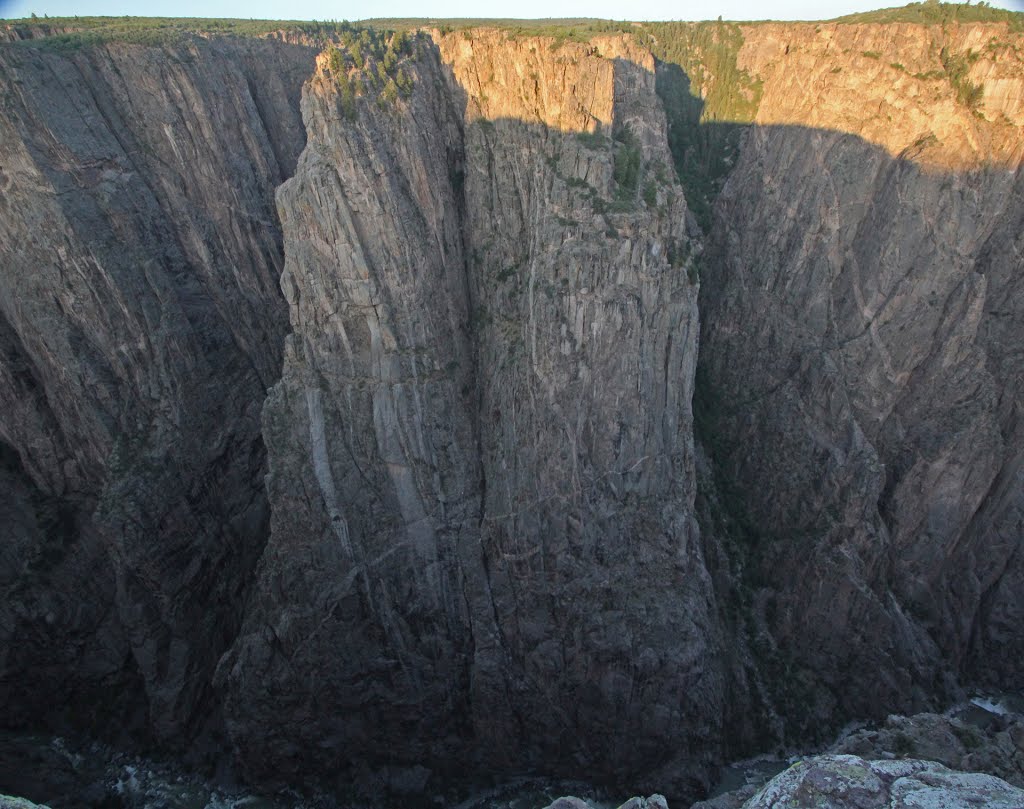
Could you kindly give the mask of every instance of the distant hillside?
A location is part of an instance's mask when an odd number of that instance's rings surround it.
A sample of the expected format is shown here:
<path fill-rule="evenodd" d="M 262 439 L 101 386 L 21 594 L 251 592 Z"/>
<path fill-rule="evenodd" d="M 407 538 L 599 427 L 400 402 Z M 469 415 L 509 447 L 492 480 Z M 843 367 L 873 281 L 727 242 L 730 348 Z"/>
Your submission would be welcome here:
<path fill-rule="evenodd" d="M 335 36 L 352 27 L 346 22 L 185 18 L 138 17 L 77 17 L 32 18 L 6 21 L 7 29 L 13 33 L 16 44 L 29 43 L 34 47 L 44 47 L 57 50 L 72 50 L 89 45 L 116 42 L 159 45 L 183 41 L 193 36 L 264 37 L 277 33 L 323 37 Z"/>
<path fill-rule="evenodd" d="M 515 35 L 549 36 L 568 41 L 584 41 L 598 34 L 641 31 L 653 34 L 664 49 L 678 51 L 679 45 L 706 38 L 722 21 L 679 23 L 614 21 L 591 18 L 551 18 L 531 20 L 504 18 L 372 18 L 354 22 L 331 20 L 265 20 L 189 18 L 76 16 L 14 19 L 5 22 L 16 40 L 30 40 L 37 46 L 74 49 L 89 44 L 113 41 L 158 45 L 181 40 L 193 35 L 211 36 L 263 37 L 278 33 L 328 38 L 349 30 L 364 28 L 399 31 L 420 28 L 436 28 L 443 32 L 483 27 L 498 28 Z M 944 3 L 929 1 L 839 17 L 830 21 L 843 24 L 906 23 L 941 25 L 952 23 L 1003 22 L 1015 31 L 1024 30 L 1024 14 L 991 7 L 983 2 L 977 5 Z M 682 43 L 673 35 L 683 25 L 687 30 Z M 814 22 L 794 22 L 793 25 L 808 25 Z"/>
<path fill-rule="evenodd" d="M 911 23 L 932 25 L 954 23 L 967 23 L 1006 22 L 1015 31 L 1024 30 L 1024 13 L 1014 12 L 993 7 L 984 2 L 975 5 L 967 4 L 941 3 L 934 0 L 927 0 L 901 7 L 882 9 L 839 17 L 834 22 L 859 24 L 872 23 Z"/>

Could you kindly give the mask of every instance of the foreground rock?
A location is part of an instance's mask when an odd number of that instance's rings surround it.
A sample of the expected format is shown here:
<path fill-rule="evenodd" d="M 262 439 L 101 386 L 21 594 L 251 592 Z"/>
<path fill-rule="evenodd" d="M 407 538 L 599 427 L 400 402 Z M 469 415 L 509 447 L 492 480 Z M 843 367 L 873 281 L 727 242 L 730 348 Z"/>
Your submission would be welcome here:
<path fill-rule="evenodd" d="M 668 804 L 664 796 L 656 794 L 647 798 L 637 797 L 632 798 L 620 805 L 617 809 L 668 809 Z M 571 796 L 559 798 L 544 809 L 593 809 L 593 803 L 576 797 Z"/>
<path fill-rule="evenodd" d="M 1024 718 L 1019 716 L 1007 717 L 992 716 L 985 724 L 972 723 L 949 715 L 926 713 L 908 717 L 890 716 L 880 728 L 856 731 L 842 738 L 831 748 L 830 752 L 854 754 L 866 758 L 901 757 L 934 760 L 956 770 L 990 773 L 1018 787 L 1024 788 Z"/>
<path fill-rule="evenodd" d="M 929 807 L 948 809 L 1020 809 L 1024 804 L 1024 791 L 990 775 L 953 771 L 937 763 L 917 760 L 868 761 L 852 755 L 818 756 L 796 764 L 773 780 L 743 805 L 743 809 L 776 809 L 783 806 L 790 806 L 825 809 L 922 809 Z"/>
<path fill-rule="evenodd" d="M 0 795 L 0 809 L 49 809 L 46 806 L 34 803 L 22 798 Z"/>

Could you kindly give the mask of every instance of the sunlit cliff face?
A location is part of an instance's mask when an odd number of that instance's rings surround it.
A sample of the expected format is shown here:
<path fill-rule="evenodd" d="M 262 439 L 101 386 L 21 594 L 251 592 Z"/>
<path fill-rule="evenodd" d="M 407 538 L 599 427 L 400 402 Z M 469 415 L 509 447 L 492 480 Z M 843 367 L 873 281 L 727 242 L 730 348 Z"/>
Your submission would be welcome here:
<path fill-rule="evenodd" d="M 937 169 L 961 169 L 982 165 L 1016 166 L 1024 154 L 1024 142 L 1019 135 L 1024 121 L 1024 38 L 1001 23 L 948 26 L 811 24 L 799 25 L 770 24 L 743 26 L 744 43 L 739 53 L 738 66 L 762 81 L 763 93 L 755 121 L 759 125 L 798 125 L 853 134 L 897 156 Z"/>
<path fill-rule="evenodd" d="M 484 30 L 466 36 L 461 32 L 435 37 L 444 63 L 450 66 L 454 79 L 467 95 L 467 119 L 480 118 L 487 120 L 514 119 L 540 124 L 560 132 L 587 132 L 612 125 L 614 101 L 614 64 L 610 59 L 586 58 L 601 53 L 597 45 L 570 43 L 554 51 L 554 44 L 535 38 L 516 40 L 497 30 Z M 564 69 L 567 64 L 573 65 L 571 72 Z"/>

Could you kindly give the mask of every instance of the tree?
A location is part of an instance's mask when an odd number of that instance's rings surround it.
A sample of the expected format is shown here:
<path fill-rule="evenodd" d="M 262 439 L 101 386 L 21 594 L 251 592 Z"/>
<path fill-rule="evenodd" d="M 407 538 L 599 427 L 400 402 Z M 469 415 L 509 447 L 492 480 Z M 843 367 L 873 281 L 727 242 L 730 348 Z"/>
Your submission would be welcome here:
<path fill-rule="evenodd" d="M 327 50 L 327 65 L 333 76 L 338 77 L 345 72 L 345 66 L 344 57 L 340 50 L 330 43 Z"/>

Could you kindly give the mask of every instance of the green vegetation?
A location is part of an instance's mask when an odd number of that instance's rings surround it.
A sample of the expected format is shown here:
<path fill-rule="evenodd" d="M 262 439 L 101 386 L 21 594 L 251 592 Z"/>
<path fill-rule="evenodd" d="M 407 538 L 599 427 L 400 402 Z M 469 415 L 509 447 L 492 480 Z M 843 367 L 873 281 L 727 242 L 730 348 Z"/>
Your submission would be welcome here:
<path fill-rule="evenodd" d="M 973 110 L 979 106 L 983 95 L 984 86 L 974 84 L 968 77 L 971 64 L 977 60 L 979 55 L 972 50 L 965 54 L 952 54 L 947 48 L 943 47 L 940 53 L 940 59 L 949 81 L 955 92 L 958 102 Z"/>
<path fill-rule="evenodd" d="M 973 751 L 982 747 L 984 743 L 984 739 L 981 733 L 976 728 L 969 726 L 957 724 L 952 724 L 951 729 L 957 737 L 966 750 Z"/>
<path fill-rule="evenodd" d="M 744 40 L 740 27 L 734 23 L 714 22 L 710 23 L 651 23 L 642 25 L 640 41 L 650 48 L 659 61 L 656 76 L 656 87 L 665 107 L 669 125 L 669 142 L 678 176 L 684 188 L 688 205 L 703 228 L 710 227 L 712 205 L 736 158 L 742 133 L 755 118 L 762 92 L 761 83 L 739 68 L 736 61 Z"/>
<path fill-rule="evenodd" d="M 890 23 L 913 23 L 929 25 L 945 25 L 953 23 L 991 23 L 1006 22 L 1013 31 L 1024 31 L 1024 14 L 995 8 L 983 1 L 973 5 L 969 4 L 942 3 L 936 0 L 927 0 L 923 2 L 915 2 L 903 7 L 884 9 L 860 13 L 837 18 L 834 22 L 845 24 Z"/>
<path fill-rule="evenodd" d="M 395 30 L 407 30 L 421 28 L 436 28 L 446 33 L 474 28 L 496 28 L 508 31 L 515 35 L 532 36 L 549 36 L 584 41 L 596 34 L 649 30 L 662 25 L 681 25 L 703 27 L 719 24 L 733 25 L 733 22 L 719 20 L 690 23 L 651 23 L 605 20 L 593 18 L 555 18 L 532 20 L 501 18 L 376 18 L 359 21 L 362 26 Z M 1024 13 L 1009 11 L 993 7 L 984 1 L 974 4 L 944 3 L 937 0 L 925 0 L 900 7 L 888 8 L 848 15 L 822 22 L 833 22 L 842 24 L 909 23 L 936 25 L 955 23 L 1008 23 L 1012 30 L 1024 30 Z M 794 22 L 793 24 L 816 24 Z"/>
<path fill-rule="evenodd" d="M 503 30 L 514 36 L 551 36 L 564 41 L 588 41 L 596 34 L 630 31 L 635 29 L 635 23 L 621 22 L 591 18 L 556 18 L 533 20 L 502 18 L 491 19 L 487 18 L 373 18 L 360 21 L 361 25 L 372 28 L 396 30 L 428 29 L 435 28 L 444 34 L 476 28 L 495 28 Z"/>
<path fill-rule="evenodd" d="M 599 150 L 605 148 L 608 143 L 608 139 L 599 130 L 592 133 L 588 132 L 581 132 L 577 134 L 577 138 L 585 148 L 593 150 Z"/>
<path fill-rule="evenodd" d="M 339 96 L 343 113 L 345 117 L 350 119 L 354 118 L 356 110 L 355 105 L 355 87 L 349 77 L 345 58 L 341 51 L 331 43 L 327 47 L 327 59 L 328 67 L 339 87 Z"/>
<path fill-rule="evenodd" d="M 894 753 L 903 756 L 910 756 L 915 753 L 916 747 L 914 740 L 905 732 L 901 730 L 896 732 L 892 744 Z"/>
<path fill-rule="evenodd" d="M 412 76 L 402 68 L 402 61 L 414 55 L 418 35 L 401 32 L 393 32 L 357 27 L 342 22 L 326 46 L 327 67 L 338 85 L 342 110 L 345 117 L 354 118 L 356 111 L 356 97 L 361 96 L 375 96 L 382 106 L 395 103 L 399 97 L 408 97 L 412 91 Z"/>
<path fill-rule="evenodd" d="M 350 25 L 346 22 L 310 21 L 281 21 L 226 19 L 137 17 L 83 17 L 14 20 L 9 23 L 15 30 L 27 34 L 29 28 L 48 30 L 52 33 L 45 38 L 26 40 L 13 44 L 60 51 L 75 50 L 92 45 L 100 45 L 110 42 L 123 42 L 155 46 L 184 43 L 198 36 L 239 37 L 263 37 L 279 32 L 295 35 L 302 35 L 325 42 Z"/>
<path fill-rule="evenodd" d="M 614 160 L 613 177 L 615 184 L 615 197 L 617 202 L 628 203 L 634 202 L 638 191 L 642 168 L 643 158 L 641 147 L 635 135 L 629 128 L 625 127 L 615 135 L 616 145 Z"/>
<path fill-rule="evenodd" d="M 912 74 L 915 79 L 922 81 L 947 80 L 953 88 L 958 102 L 973 110 L 977 110 L 983 97 L 984 86 L 974 84 L 969 78 L 970 66 L 980 58 L 980 54 L 972 50 L 966 53 L 954 54 L 944 46 L 938 55 L 944 69 L 925 72 L 916 72 Z M 910 73 L 902 63 L 893 62 L 889 64 L 895 70 Z M 989 42 L 989 49 L 998 48 L 1000 43 Z M 863 54 L 868 57 L 870 51 Z"/>
<path fill-rule="evenodd" d="M 341 87 L 342 106 L 346 116 L 354 115 L 356 96 L 375 95 L 381 103 L 392 103 L 400 97 L 408 97 L 413 89 L 411 74 L 399 65 L 403 59 L 414 55 L 418 35 L 405 30 L 395 32 L 377 25 L 369 26 L 341 21 L 282 21 L 223 19 L 126 17 L 75 17 L 17 20 L 9 24 L 27 37 L 29 28 L 50 32 L 48 37 L 16 41 L 13 46 L 39 48 L 60 52 L 73 52 L 86 47 L 118 42 L 151 46 L 181 45 L 199 38 L 216 37 L 260 38 L 278 34 L 305 37 L 328 50 L 329 68 Z"/>
<path fill-rule="evenodd" d="M 643 197 L 645 204 L 649 207 L 654 207 L 657 202 L 657 184 L 652 180 L 648 180 L 643 189 Z"/>
<path fill-rule="evenodd" d="M 436 18 L 374 18 L 361 21 L 355 27 L 381 31 L 411 31 L 423 28 L 435 28 L 445 33 L 482 27 L 502 29 L 513 36 L 550 36 L 561 42 L 571 41 L 586 42 L 598 34 L 628 32 L 654 35 L 658 40 L 651 45 L 660 59 L 685 68 L 702 64 L 727 87 L 733 84 L 728 59 L 713 64 L 719 43 L 709 43 L 707 39 L 717 28 L 731 29 L 733 39 L 739 36 L 738 26 L 730 22 L 674 23 L 642 23 L 584 18 L 556 18 L 536 20 L 471 18 L 444 19 Z M 353 25 L 346 22 L 330 21 L 289 21 L 234 19 L 76 16 L 6 21 L 16 29 L 49 28 L 53 34 L 45 39 L 29 40 L 19 44 L 60 49 L 115 41 L 157 45 L 185 41 L 196 35 L 208 36 L 263 37 L 279 32 L 310 37 L 325 43 Z M 832 21 L 843 24 L 906 22 L 924 24 L 1006 22 L 1012 31 L 1024 31 L 1024 14 L 991 7 L 984 1 L 974 5 L 946 3 L 927 0 L 898 8 L 884 9 L 841 17 Z M 704 84 L 702 76 L 693 75 L 698 87 Z M 728 74 L 716 72 L 724 66 Z"/>
<path fill-rule="evenodd" d="M 689 77 L 695 98 L 703 98 L 702 120 L 706 122 L 729 122 L 748 123 L 753 120 L 760 102 L 761 84 L 737 66 L 738 55 L 743 43 L 743 36 L 739 25 L 732 23 L 686 23 L 644 23 L 641 40 L 659 60 L 681 67 Z"/>

